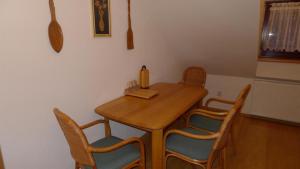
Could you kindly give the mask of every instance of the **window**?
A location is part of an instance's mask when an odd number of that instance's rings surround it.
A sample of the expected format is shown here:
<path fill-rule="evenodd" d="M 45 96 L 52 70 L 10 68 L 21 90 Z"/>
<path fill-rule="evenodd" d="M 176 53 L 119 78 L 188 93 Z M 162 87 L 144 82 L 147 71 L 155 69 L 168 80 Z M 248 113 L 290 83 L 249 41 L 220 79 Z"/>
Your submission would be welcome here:
<path fill-rule="evenodd" d="M 266 0 L 265 3 L 265 11 L 263 27 L 262 31 L 260 53 L 260 58 L 268 59 L 291 60 L 295 60 L 300 61 L 300 0 Z"/>

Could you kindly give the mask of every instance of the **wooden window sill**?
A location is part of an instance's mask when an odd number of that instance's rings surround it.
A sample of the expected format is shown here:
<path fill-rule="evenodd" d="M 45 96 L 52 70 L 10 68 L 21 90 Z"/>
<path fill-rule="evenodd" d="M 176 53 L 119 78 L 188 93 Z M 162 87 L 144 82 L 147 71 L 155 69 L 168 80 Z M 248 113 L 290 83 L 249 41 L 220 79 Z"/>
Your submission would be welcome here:
<path fill-rule="evenodd" d="M 288 63 L 293 63 L 300 64 L 300 59 L 290 59 L 276 58 L 260 57 L 259 56 L 257 60 L 263 62 L 273 62 Z"/>

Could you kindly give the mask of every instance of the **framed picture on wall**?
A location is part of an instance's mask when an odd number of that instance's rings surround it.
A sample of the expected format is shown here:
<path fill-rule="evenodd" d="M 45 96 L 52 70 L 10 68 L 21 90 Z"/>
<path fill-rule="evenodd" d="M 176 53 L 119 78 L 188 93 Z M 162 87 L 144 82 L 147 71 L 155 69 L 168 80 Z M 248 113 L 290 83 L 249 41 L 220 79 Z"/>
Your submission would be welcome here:
<path fill-rule="evenodd" d="M 93 9 L 94 35 L 97 36 L 111 36 L 111 25 L 110 0 L 92 0 L 93 4 Z"/>

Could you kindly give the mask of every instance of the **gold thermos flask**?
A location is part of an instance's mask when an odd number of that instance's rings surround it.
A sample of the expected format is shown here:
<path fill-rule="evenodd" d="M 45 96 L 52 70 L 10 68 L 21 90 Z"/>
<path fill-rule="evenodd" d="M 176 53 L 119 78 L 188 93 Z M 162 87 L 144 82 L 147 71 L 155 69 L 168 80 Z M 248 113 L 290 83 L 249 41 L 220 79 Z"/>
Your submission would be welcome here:
<path fill-rule="evenodd" d="M 140 71 L 140 86 L 142 89 L 146 89 L 149 88 L 149 70 L 145 67 L 147 66 L 143 65 Z"/>

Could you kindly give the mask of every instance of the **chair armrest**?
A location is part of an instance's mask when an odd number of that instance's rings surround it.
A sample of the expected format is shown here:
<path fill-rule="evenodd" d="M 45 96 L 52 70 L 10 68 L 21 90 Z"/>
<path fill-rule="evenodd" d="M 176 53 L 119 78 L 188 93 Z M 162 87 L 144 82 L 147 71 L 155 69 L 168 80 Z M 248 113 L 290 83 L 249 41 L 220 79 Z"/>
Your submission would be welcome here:
<path fill-rule="evenodd" d="M 201 109 L 195 109 L 189 114 L 188 118 L 188 122 L 189 120 L 191 117 L 191 116 L 195 115 L 199 115 L 215 119 L 220 120 L 224 120 L 225 118 L 228 114 L 228 112 L 215 112 L 207 110 Z"/>
<path fill-rule="evenodd" d="M 172 134 L 176 134 L 191 138 L 195 139 L 204 140 L 209 140 L 218 138 L 220 134 L 219 132 L 208 135 L 202 135 L 189 133 L 181 130 L 174 129 L 172 130 L 167 131 L 167 132 L 164 137 L 164 141 L 166 141 L 166 139 L 168 136 L 168 135 Z"/>
<path fill-rule="evenodd" d="M 107 120 L 95 120 L 97 121 L 93 121 L 89 123 L 85 124 L 81 126 L 80 125 L 80 129 L 85 129 L 93 126 L 98 124 L 107 122 Z"/>
<path fill-rule="evenodd" d="M 117 149 L 122 147 L 128 144 L 134 143 L 138 143 L 140 148 L 141 156 L 142 158 L 144 155 L 144 146 L 143 142 L 140 138 L 134 137 L 128 139 L 118 143 L 111 146 L 105 147 L 94 147 L 90 145 L 88 146 L 88 150 L 91 152 L 97 153 L 101 153 L 110 152 Z"/>
<path fill-rule="evenodd" d="M 206 114 L 215 116 L 219 116 L 223 117 L 228 115 L 228 112 L 227 111 L 219 112 L 212 111 L 199 108 L 200 109 L 196 109 L 192 110 L 191 114 L 195 113 L 196 114 Z"/>
<path fill-rule="evenodd" d="M 236 102 L 234 101 L 229 100 L 218 98 L 211 98 L 207 100 L 205 104 L 206 107 L 208 107 L 208 105 L 212 102 L 217 102 L 225 104 L 231 104 L 232 105 Z"/>

